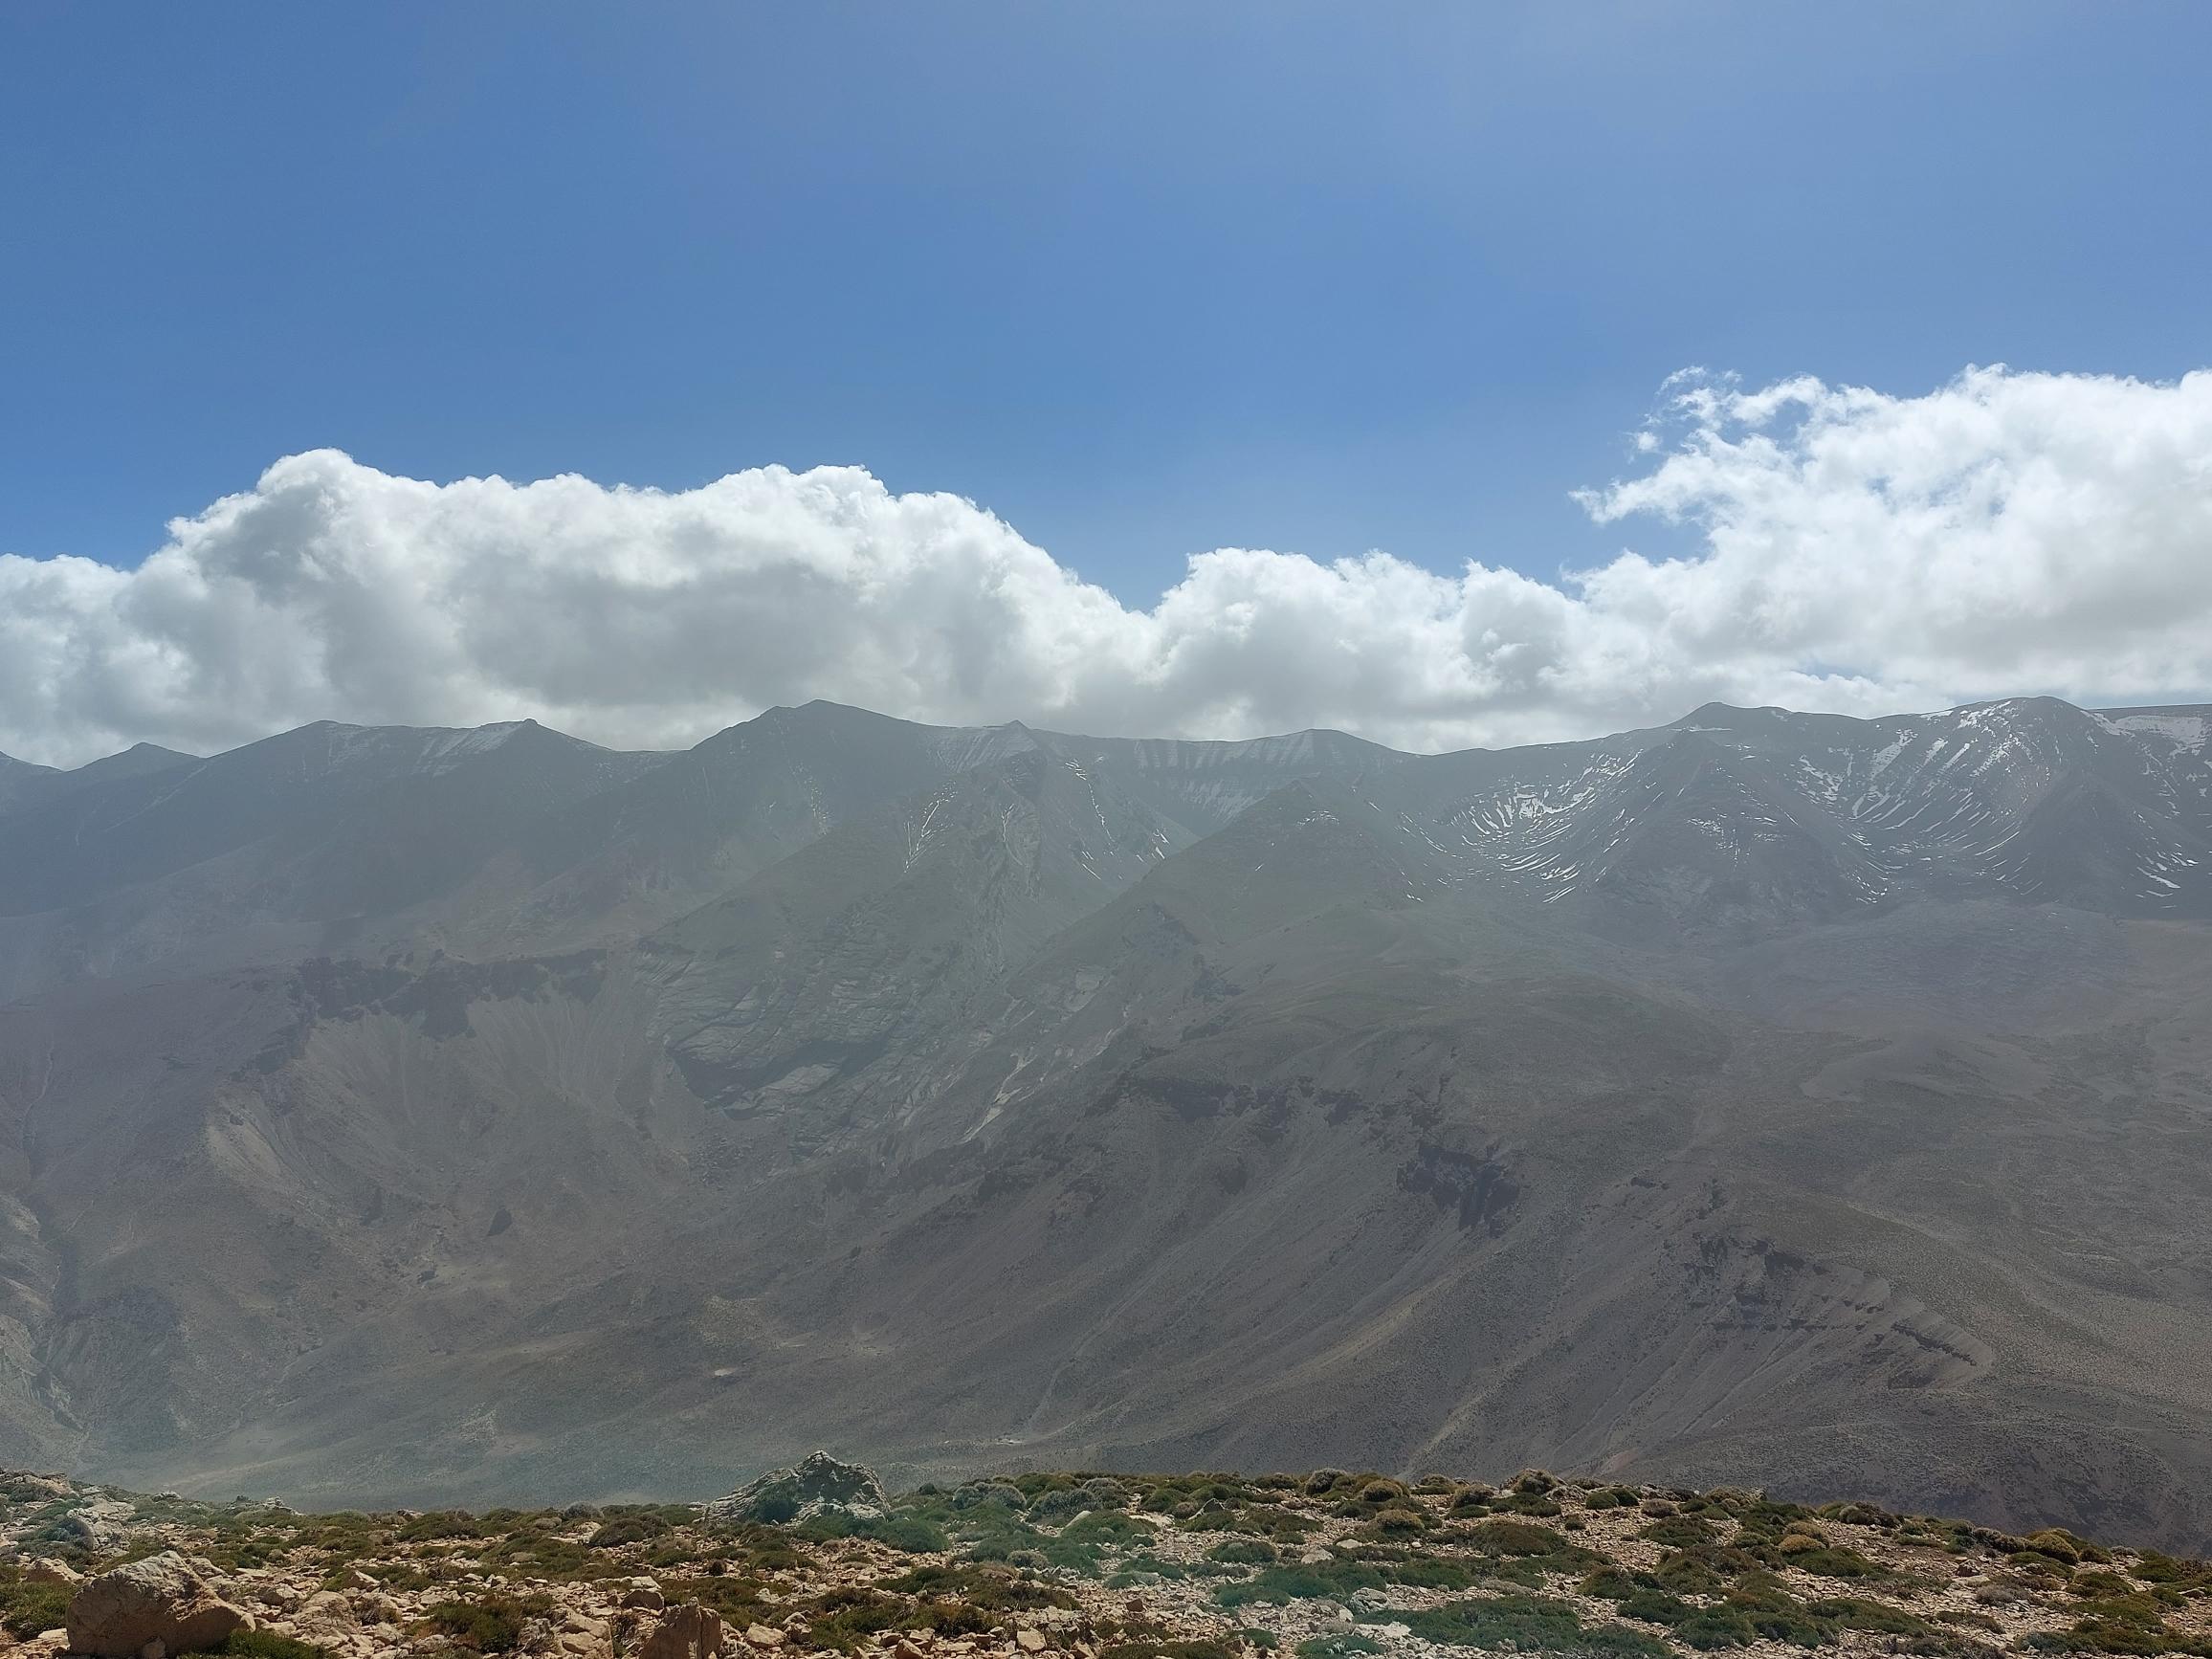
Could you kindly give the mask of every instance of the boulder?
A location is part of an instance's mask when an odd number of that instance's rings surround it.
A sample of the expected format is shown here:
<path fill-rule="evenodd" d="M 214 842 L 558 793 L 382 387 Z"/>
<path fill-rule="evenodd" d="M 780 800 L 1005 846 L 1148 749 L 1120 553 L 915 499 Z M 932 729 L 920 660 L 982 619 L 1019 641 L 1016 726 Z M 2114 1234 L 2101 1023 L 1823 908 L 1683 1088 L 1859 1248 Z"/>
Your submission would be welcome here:
<path fill-rule="evenodd" d="M 31 1561 L 24 1569 L 24 1578 L 33 1582 L 73 1586 L 82 1582 L 85 1575 L 64 1561 L 41 1559 Z"/>
<path fill-rule="evenodd" d="M 792 1468 L 774 1470 L 708 1507 L 707 1514 L 717 1519 L 774 1523 L 807 1519 L 830 1510 L 860 1517 L 881 1516 L 889 1502 L 875 1474 L 861 1466 L 845 1463 L 818 1449 Z"/>
<path fill-rule="evenodd" d="M 235 1630 L 254 1628 L 253 1616 L 223 1599 L 188 1559 L 170 1550 L 108 1571 L 85 1582 L 71 1600 L 66 1622 L 69 1651 L 100 1659 L 131 1659 L 157 1642 L 167 1655 L 215 1648 Z"/>
<path fill-rule="evenodd" d="M 665 1611 L 635 1652 L 635 1659 L 718 1659 L 722 1651 L 722 1624 L 718 1614 L 698 1604 L 692 1602 Z"/>

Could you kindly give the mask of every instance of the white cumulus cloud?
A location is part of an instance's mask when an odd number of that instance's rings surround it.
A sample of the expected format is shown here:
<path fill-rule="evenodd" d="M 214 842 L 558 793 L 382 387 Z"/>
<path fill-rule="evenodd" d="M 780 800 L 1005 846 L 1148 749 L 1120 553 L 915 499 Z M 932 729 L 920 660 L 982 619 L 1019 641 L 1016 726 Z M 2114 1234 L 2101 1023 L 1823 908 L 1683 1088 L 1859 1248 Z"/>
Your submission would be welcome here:
<path fill-rule="evenodd" d="M 1226 548 L 1193 557 L 1183 580 L 1144 609 L 1077 578 L 983 507 L 947 495 L 895 495 L 859 468 L 756 469 L 683 493 L 604 486 L 581 477 L 433 483 L 387 475 L 329 450 L 280 459 L 250 489 L 170 523 L 168 541 L 134 570 L 77 558 L 0 557 L 0 751 L 67 764 L 142 739 L 205 751 L 316 719 L 451 725 L 526 716 L 610 744 L 685 743 L 770 704 L 825 697 L 932 721 L 1028 720 L 1093 732 L 1220 736 L 1330 724 L 1415 749 L 1537 741 L 1670 719 L 1711 698 L 1867 714 L 2024 692 L 2148 701 L 2212 689 L 2212 372 L 2166 383 L 1986 368 L 1916 397 L 1799 379 L 1749 391 L 1722 377 L 1678 376 L 1633 447 L 1635 473 L 1577 498 L 1602 523 L 1672 522 L 1693 536 L 1692 555 L 1658 560 L 1631 551 L 1555 585 L 1476 563 L 1442 575 L 1382 553 L 1327 564 L 1289 552 Z"/>

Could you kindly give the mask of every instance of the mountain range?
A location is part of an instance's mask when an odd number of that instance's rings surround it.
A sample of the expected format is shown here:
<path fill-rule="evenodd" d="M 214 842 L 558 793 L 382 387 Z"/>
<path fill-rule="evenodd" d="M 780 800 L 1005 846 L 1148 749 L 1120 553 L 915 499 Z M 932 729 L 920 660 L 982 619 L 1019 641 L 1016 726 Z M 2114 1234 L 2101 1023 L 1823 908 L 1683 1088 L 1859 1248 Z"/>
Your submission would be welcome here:
<path fill-rule="evenodd" d="M 1723 707 L 1594 741 L 1424 757 L 1329 732 L 1216 743 L 924 726 L 825 703 L 771 711 L 680 753 L 615 753 L 524 721 L 456 731 L 316 724 L 205 760 L 144 746 L 67 773 L 0 759 L 0 1461 L 190 1492 L 275 1491 L 302 1505 L 716 1492 L 821 1442 L 918 1478 L 984 1469 L 1352 1466 L 1491 1476 L 1536 1464 L 1624 1480 L 1753 1484 L 2202 1550 L 2212 1524 L 2212 708 L 2101 710 L 2023 699 L 1875 720 Z"/>

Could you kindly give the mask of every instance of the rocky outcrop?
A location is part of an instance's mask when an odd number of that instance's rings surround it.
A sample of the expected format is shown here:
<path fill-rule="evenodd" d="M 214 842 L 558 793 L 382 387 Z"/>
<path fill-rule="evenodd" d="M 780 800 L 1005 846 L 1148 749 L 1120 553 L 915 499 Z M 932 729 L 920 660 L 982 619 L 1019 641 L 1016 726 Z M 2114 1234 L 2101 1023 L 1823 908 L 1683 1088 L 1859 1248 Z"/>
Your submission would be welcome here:
<path fill-rule="evenodd" d="M 817 1449 L 793 1467 L 772 1471 L 708 1507 L 710 1515 L 717 1518 L 774 1524 L 808 1518 L 830 1510 L 857 1516 L 877 1516 L 884 1513 L 888 1500 L 875 1474 L 864 1467 L 844 1462 Z"/>
<path fill-rule="evenodd" d="M 718 1659 L 723 1650 L 723 1628 L 719 1614 L 696 1603 L 682 1604 L 665 1612 L 637 1649 L 635 1659 Z"/>
<path fill-rule="evenodd" d="M 113 1569 L 87 1582 L 71 1600 L 66 1622 L 69 1652 L 102 1659 L 156 1659 L 217 1647 L 235 1630 L 254 1627 L 253 1616 L 222 1598 L 210 1582 L 211 1569 L 172 1550 Z"/>

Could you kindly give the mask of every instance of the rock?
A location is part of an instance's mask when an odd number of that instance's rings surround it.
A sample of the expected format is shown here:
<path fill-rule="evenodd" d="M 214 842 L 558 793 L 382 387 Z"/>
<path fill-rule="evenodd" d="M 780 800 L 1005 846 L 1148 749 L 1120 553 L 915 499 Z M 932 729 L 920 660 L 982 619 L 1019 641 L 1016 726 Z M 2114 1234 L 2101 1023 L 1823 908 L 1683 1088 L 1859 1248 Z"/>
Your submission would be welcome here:
<path fill-rule="evenodd" d="M 866 1518 L 882 1515 L 889 1502 L 876 1476 L 865 1468 L 841 1461 L 818 1449 L 791 1468 L 772 1471 L 706 1508 L 712 1518 L 772 1523 L 807 1519 L 830 1510 Z"/>
<path fill-rule="evenodd" d="M 349 1635 L 359 1623 L 353 1604 L 343 1593 L 333 1590 L 318 1590 L 298 1605 L 293 1616 L 299 1628 L 325 1640 Z"/>
<path fill-rule="evenodd" d="M 623 1585 L 619 1597 L 619 1604 L 624 1607 L 654 1612 L 661 1611 L 666 1605 L 665 1596 L 658 1582 L 650 1578 L 641 1577 L 632 1579 Z"/>
<path fill-rule="evenodd" d="M 170 1550 L 112 1570 L 83 1583 L 72 1600 L 66 1620 L 69 1651 L 103 1659 L 136 1659 L 150 1644 L 159 1642 L 167 1655 L 217 1647 L 233 1631 L 254 1627 L 251 1614 L 222 1599 L 185 1557 Z"/>
<path fill-rule="evenodd" d="M 756 1622 L 748 1626 L 744 1633 L 744 1640 L 753 1647 L 769 1650 L 779 1648 L 785 1645 L 786 1638 L 784 1632 L 761 1623 Z"/>
<path fill-rule="evenodd" d="M 1016 1645 L 1026 1653 L 1040 1653 L 1050 1646 L 1049 1641 L 1043 1631 L 1030 1627 L 1024 1627 L 1016 1631 L 1015 1638 Z"/>
<path fill-rule="evenodd" d="M 718 1614 L 696 1603 L 688 1603 L 665 1612 L 635 1652 L 634 1659 L 710 1659 L 722 1653 L 722 1624 Z"/>
<path fill-rule="evenodd" d="M 33 1582 L 68 1585 L 75 1585 L 83 1582 L 84 1575 L 64 1561 L 37 1559 L 31 1562 L 24 1571 L 24 1578 Z"/>

